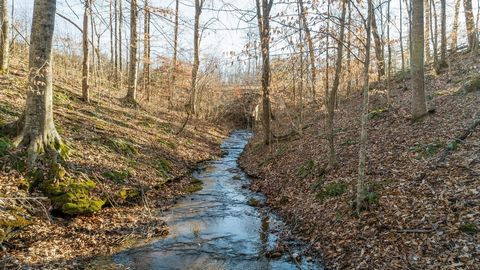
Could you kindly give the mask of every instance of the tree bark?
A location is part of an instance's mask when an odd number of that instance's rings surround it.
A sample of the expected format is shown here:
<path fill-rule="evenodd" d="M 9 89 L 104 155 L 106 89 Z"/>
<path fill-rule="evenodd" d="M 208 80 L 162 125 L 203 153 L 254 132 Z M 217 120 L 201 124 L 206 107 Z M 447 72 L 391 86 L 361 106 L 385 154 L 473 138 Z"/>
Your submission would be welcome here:
<path fill-rule="evenodd" d="M 138 71 L 137 60 L 138 62 L 137 55 L 138 42 L 137 23 L 138 14 L 137 5 L 137 0 L 131 0 L 130 30 L 130 58 L 129 67 L 128 90 L 126 98 L 125 96 L 125 101 L 134 105 L 138 102 L 136 100 L 137 90 L 137 69 Z"/>
<path fill-rule="evenodd" d="M 305 36 L 309 50 L 310 69 L 311 73 L 311 77 L 312 97 L 315 102 L 316 100 L 316 75 L 315 56 L 313 40 L 311 36 L 311 32 L 309 27 L 308 24 L 307 18 L 306 11 L 303 4 L 303 0 L 299 0 L 299 3 L 301 11 L 301 15 L 303 22 L 303 27 L 305 32 Z"/>
<path fill-rule="evenodd" d="M 382 48 L 382 41 L 378 31 L 377 25 L 375 17 L 375 13 L 373 10 L 372 15 L 372 23 L 371 28 L 374 39 L 375 47 L 375 52 L 377 61 L 378 73 L 378 80 L 380 81 L 385 74 L 385 63 Z"/>
<path fill-rule="evenodd" d="M 399 39 L 400 43 L 401 57 L 402 79 L 403 89 L 407 89 L 405 77 L 406 73 L 405 68 L 405 56 L 403 44 L 403 19 L 402 4 L 402 0 L 399 0 L 399 15 L 400 19 L 399 28 L 399 33 L 400 37 Z"/>
<path fill-rule="evenodd" d="M 150 56 L 151 52 L 150 39 L 150 9 L 148 0 L 145 0 L 144 7 L 144 40 L 143 63 L 143 82 L 144 90 L 147 96 L 147 100 L 149 103 L 151 99 L 150 76 L 150 60 L 151 62 Z"/>
<path fill-rule="evenodd" d="M 82 42 L 83 53 L 82 72 L 82 97 L 85 102 L 90 102 L 89 85 L 89 75 L 90 71 L 89 56 L 89 45 L 88 40 L 89 26 L 88 28 L 91 12 L 91 0 L 85 0 L 84 7 L 83 25 Z"/>
<path fill-rule="evenodd" d="M 412 91 L 412 115 L 415 120 L 423 116 L 427 113 L 424 84 L 424 10 L 424 4 L 423 0 L 412 0 L 412 23 L 411 30 L 412 28 L 411 43 L 411 63 Z"/>
<path fill-rule="evenodd" d="M 341 75 L 342 69 L 343 48 L 343 44 L 345 33 L 346 2 L 347 0 L 342 0 L 342 11 L 340 25 L 340 32 L 337 44 L 337 54 L 335 74 L 333 83 L 332 88 L 329 94 L 327 110 L 328 114 L 327 123 L 329 150 L 329 167 L 334 168 L 337 164 L 336 160 L 335 147 L 334 121 L 335 111 L 335 103 Z"/>
<path fill-rule="evenodd" d="M 452 33 L 451 36 L 451 48 L 452 52 L 456 52 L 457 48 L 458 26 L 459 23 L 458 20 L 459 13 L 461 0 L 456 0 L 455 3 L 455 10 Z"/>
<path fill-rule="evenodd" d="M 15 145 L 21 147 L 26 146 L 28 154 L 27 163 L 29 168 L 33 168 L 38 156 L 47 152 L 56 152 L 60 149 L 62 144 L 61 139 L 55 127 L 53 117 L 52 60 L 52 45 L 55 22 L 56 6 L 56 0 L 35 0 L 34 5 L 31 33 L 29 60 L 29 74 L 27 90 L 27 96 L 24 114 L 19 120 L 19 125 L 23 127 L 20 132 L 16 137 L 14 141 Z"/>
<path fill-rule="evenodd" d="M 438 70 L 442 69 L 448 66 L 447 64 L 446 57 L 447 46 L 446 27 L 446 0 L 441 0 L 441 43 L 440 56 L 440 60 L 437 67 Z"/>
<path fill-rule="evenodd" d="M 270 72 L 271 74 L 270 65 L 270 12 L 273 5 L 273 0 L 261 0 L 262 2 L 260 4 L 260 0 L 256 0 L 257 16 L 261 49 L 262 61 L 262 75 L 261 79 L 262 89 L 262 97 L 263 113 L 262 120 L 264 127 L 264 143 L 267 145 L 271 144 L 272 137 L 271 126 L 271 108 L 269 92 L 270 82 Z"/>
<path fill-rule="evenodd" d="M 363 99 L 361 119 L 360 144 L 359 156 L 358 175 L 356 190 L 356 211 L 358 215 L 360 212 L 364 196 L 364 186 L 366 171 L 367 146 L 368 140 L 367 126 L 368 122 L 369 93 L 369 73 L 370 57 L 371 37 L 370 33 L 371 31 L 373 8 L 372 0 L 368 0 L 368 13 L 366 29 L 366 43 L 365 47 L 366 53 L 364 64 L 363 77 Z"/>
<path fill-rule="evenodd" d="M 0 4 L 1 4 L 0 20 L 1 22 L 0 45 L 0 72 L 8 73 L 9 59 L 9 45 L 10 41 L 9 36 L 9 22 L 8 13 L 7 0 L 1 0 Z"/>
<path fill-rule="evenodd" d="M 430 41 L 430 26 L 431 20 L 430 22 L 431 16 L 430 5 L 430 1 L 433 1 L 431 0 L 425 0 L 424 6 L 425 6 L 425 54 L 425 58 L 426 64 L 431 63 Z"/>
<path fill-rule="evenodd" d="M 198 72 L 200 63 L 199 57 L 200 35 L 199 31 L 200 23 L 200 18 L 203 8 L 204 0 L 195 0 L 195 11 L 194 34 L 194 56 L 192 69 L 191 80 L 191 86 L 190 109 L 192 114 L 195 115 L 197 112 L 197 83 Z"/>
<path fill-rule="evenodd" d="M 465 18 L 467 33 L 468 41 L 468 45 L 469 51 L 475 51 L 478 44 L 478 40 L 476 31 L 475 26 L 472 4 L 472 0 L 463 0 L 464 6 Z"/>
<path fill-rule="evenodd" d="M 178 42 L 179 24 L 179 0 L 176 0 L 175 9 L 175 20 L 174 39 L 174 43 L 172 65 L 171 70 L 170 91 L 168 99 L 168 103 L 169 109 L 173 109 L 173 102 L 175 94 L 176 77 L 177 67 Z"/>

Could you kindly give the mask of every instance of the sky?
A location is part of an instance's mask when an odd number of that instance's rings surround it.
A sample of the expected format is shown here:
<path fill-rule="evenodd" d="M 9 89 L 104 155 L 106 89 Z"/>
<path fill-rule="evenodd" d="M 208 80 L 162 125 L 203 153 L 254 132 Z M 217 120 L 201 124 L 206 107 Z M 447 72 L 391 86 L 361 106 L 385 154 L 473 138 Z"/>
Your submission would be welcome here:
<path fill-rule="evenodd" d="M 247 40 L 247 31 L 258 33 L 255 16 L 255 0 L 206 0 L 205 8 L 201 16 L 202 25 L 206 25 L 202 35 L 201 50 L 202 56 L 211 56 L 225 59 L 226 63 L 233 60 L 244 47 Z M 171 57 L 173 49 L 173 16 L 152 16 L 152 57 L 163 56 Z M 191 61 L 193 53 L 193 34 L 194 0 L 180 0 L 180 13 L 179 58 L 185 61 Z M 57 16 L 55 33 L 56 41 L 55 45 L 57 49 L 64 47 L 67 41 L 73 41 L 69 49 L 81 53 L 81 33 L 70 23 Z M 14 6 L 14 20 L 19 31 L 28 39 L 30 25 L 34 0 L 9 0 L 10 5 Z M 109 0 L 96 0 L 94 10 L 98 32 L 103 32 L 101 39 L 103 51 L 107 53 L 110 47 L 110 35 L 108 31 L 104 32 L 108 28 Z M 83 6 L 81 0 L 57 0 L 57 12 L 69 18 L 78 25 L 82 25 Z M 296 13 L 294 6 L 286 7 L 285 1 L 276 0 L 277 4 L 272 12 L 278 21 Z M 127 20 L 124 24 L 124 47 L 128 46 L 129 26 L 129 0 L 123 0 L 123 10 Z M 271 54 L 285 53 L 284 48 L 285 44 L 277 40 L 283 40 L 284 33 L 273 34 L 274 40 Z M 150 0 L 150 4 L 155 7 L 174 9 L 175 0 Z M 448 26 L 451 30 L 454 8 L 454 0 L 447 0 L 447 10 Z M 391 4 L 392 12 L 392 20 L 398 25 L 399 0 L 392 0 Z M 460 26 L 459 33 L 465 33 L 464 27 L 463 5 L 461 5 L 460 16 Z M 403 16 L 405 41 L 408 34 L 407 17 Z M 397 26 L 392 26 L 392 38 L 398 37 Z M 320 27 L 319 22 L 311 25 L 313 32 Z M 473 0 L 476 17 L 478 6 L 478 1 Z M 279 27 L 278 23 L 272 22 L 272 28 Z M 143 19 L 140 18 L 139 28 L 142 29 Z M 138 0 L 139 5 L 143 6 L 143 0 Z M 440 13 L 440 3 L 436 7 Z M 312 11 L 310 17 L 317 16 Z M 354 19 L 360 19 L 356 15 Z M 143 37 L 142 32 L 138 36 Z"/>

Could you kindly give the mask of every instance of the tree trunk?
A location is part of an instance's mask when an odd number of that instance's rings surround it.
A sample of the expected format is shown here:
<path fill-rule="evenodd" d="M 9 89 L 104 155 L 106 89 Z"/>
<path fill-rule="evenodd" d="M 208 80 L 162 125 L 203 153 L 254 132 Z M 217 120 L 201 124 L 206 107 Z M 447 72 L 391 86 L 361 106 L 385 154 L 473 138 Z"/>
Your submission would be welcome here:
<path fill-rule="evenodd" d="M 337 57 L 336 61 L 335 74 L 333 83 L 332 88 L 329 94 L 327 110 L 328 114 L 327 123 L 329 150 L 329 162 L 328 164 L 329 168 L 333 168 L 336 166 L 335 143 L 334 125 L 335 107 L 335 103 L 341 75 L 342 69 L 343 47 L 344 36 L 345 28 L 346 6 L 346 0 L 342 1 L 342 11 L 340 24 L 340 33 L 337 44 Z"/>
<path fill-rule="evenodd" d="M 312 97 L 315 102 L 316 100 L 316 75 L 315 56 L 313 40 L 311 36 L 311 32 L 308 23 L 305 9 L 303 4 L 303 0 L 299 0 L 299 3 L 301 11 L 301 15 L 303 22 L 303 27 L 305 32 L 305 36 L 307 43 L 309 51 L 310 68 L 311 72 L 311 77 Z"/>
<path fill-rule="evenodd" d="M 463 1 L 464 5 L 465 18 L 467 33 L 468 41 L 468 45 L 469 51 L 473 51 L 476 50 L 477 45 L 478 41 L 477 35 L 475 27 L 472 4 L 472 0 L 465 0 Z"/>
<path fill-rule="evenodd" d="M 391 18 L 390 16 L 391 12 L 390 8 L 391 2 L 391 0 L 388 0 L 387 9 L 387 40 L 388 44 L 387 49 L 388 56 L 387 83 L 387 103 L 389 108 L 392 104 L 391 97 L 391 81 L 392 61 L 392 52 L 390 36 L 390 30 Z"/>
<path fill-rule="evenodd" d="M 349 30 L 347 36 L 347 45 L 348 49 L 347 58 L 347 68 L 346 66 L 347 72 L 347 97 L 349 97 L 351 93 L 352 87 L 352 80 L 351 75 L 352 77 L 351 66 L 351 57 L 352 53 L 351 52 L 352 46 L 351 42 L 352 38 L 352 27 L 351 8 L 351 4 L 349 0 L 347 5 L 348 11 L 348 28 Z"/>
<path fill-rule="evenodd" d="M 369 73 L 370 57 L 371 37 L 370 33 L 371 31 L 373 8 L 372 0 L 368 0 L 368 13 L 366 29 L 366 47 L 365 45 L 366 54 L 364 63 L 363 78 L 363 99 L 361 119 L 360 144 L 359 156 L 358 175 L 356 191 L 356 211 L 358 215 L 360 212 L 364 196 L 364 186 L 366 171 L 367 146 L 368 140 L 367 126 L 368 122 L 369 93 Z"/>
<path fill-rule="evenodd" d="M 126 96 L 125 101 L 134 105 L 135 107 L 137 104 L 136 98 L 137 92 L 137 72 L 138 68 L 137 64 L 138 58 L 137 60 L 138 38 L 137 21 L 138 15 L 137 4 L 137 0 L 131 0 L 130 27 L 130 49 L 128 83 L 128 91 Z"/>
<path fill-rule="evenodd" d="M 270 82 L 270 21 L 270 12 L 273 5 L 273 0 L 261 0 L 262 2 L 260 5 L 260 0 L 256 0 L 257 16 L 259 31 L 261 49 L 262 61 L 262 75 L 261 79 L 262 89 L 262 97 L 263 113 L 262 120 L 264 127 L 264 143 L 267 145 L 271 144 L 272 137 L 271 126 L 271 108 L 269 92 Z"/>
<path fill-rule="evenodd" d="M 375 52 L 377 61 L 378 73 L 378 81 L 380 81 L 385 74 L 385 69 L 384 64 L 385 66 L 384 58 L 382 50 L 382 41 L 377 28 L 377 25 L 375 17 L 375 12 L 373 12 L 372 15 L 372 23 L 371 28 L 374 39 L 375 47 Z"/>
<path fill-rule="evenodd" d="M 150 60 L 151 62 L 150 56 L 151 52 L 150 41 L 150 13 L 148 0 L 145 0 L 144 7 L 144 40 L 143 63 L 143 84 L 145 92 L 147 96 L 147 100 L 149 103 L 151 99 L 150 76 Z"/>
<path fill-rule="evenodd" d="M 90 0 L 85 0 L 84 7 L 83 25 L 82 42 L 83 51 L 82 74 L 82 97 L 85 102 L 90 102 L 89 85 L 89 75 L 90 71 L 89 56 L 89 39 L 88 35 L 89 27 L 88 28 L 91 12 L 91 4 Z"/>
<path fill-rule="evenodd" d="M 412 115 L 415 120 L 423 116 L 427 113 L 424 84 L 424 22 L 424 11 L 423 13 L 424 5 L 423 0 L 414 0 L 412 3 L 412 23 L 411 30 L 412 28 L 411 53 L 411 63 L 412 91 Z"/>
<path fill-rule="evenodd" d="M 123 37 L 122 39 L 123 32 L 122 34 L 123 28 L 123 6 L 122 4 L 123 0 L 118 0 L 119 6 L 118 4 L 119 8 L 118 13 L 119 11 L 118 18 L 119 22 L 118 23 L 118 51 L 119 49 L 118 58 L 118 76 L 119 74 L 118 81 L 118 86 L 120 89 L 123 88 Z"/>
<path fill-rule="evenodd" d="M 114 40 L 115 54 L 114 60 L 115 72 L 115 83 L 114 81 L 115 88 L 119 88 L 120 87 L 120 83 L 118 82 L 122 79 L 121 78 L 119 67 L 119 60 L 121 57 L 119 52 L 119 48 L 121 43 L 119 40 L 119 33 L 118 4 L 118 0 L 114 0 L 114 20 L 115 28 L 114 26 L 115 36 Z"/>
<path fill-rule="evenodd" d="M 406 76 L 405 65 L 405 56 L 403 44 L 403 21 L 402 4 L 402 0 L 399 0 L 399 16 L 400 20 L 399 27 L 399 32 L 400 38 L 399 38 L 401 54 L 401 59 L 402 77 L 403 89 L 407 89 L 406 85 L 405 74 Z"/>
<path fill-rule="evenodd" d="M 195 0 L 195 11 L 194 34 L 194 57 L 192 69 L 191 82 L 191 88 L 190 107 L 191 113 L 195 115 L 197 112 L 197 84 L 196 86 L 197 80 L 200 61 L 199 58 L 199 49 L 200 35 L 199 31 L 200 23 L 200 18 L 202 11 L 204 0 Z"/>
<path fill-rule="evenodd" d="M 430 1 L 434 1 L 432 0 L 425 0 L 425 4 L 424 2 L 425 8 L 425 46 L 425 58 L 426 64 L 432 63 L 431 62 L 430 41 L 430 28 L 431 20 Z"/>
<path fill-rule="evenodd" d="M 438 59 L 438 30 L 437 15 L 435 2 L 434 0 L 430 0 L 431 9 L 430 16 L 431 23 L 430 27 L 432 39 L 433 51 L 434 67 L 436 68 L 438 65 L 439 60 Z"/>
<path fill-rule="evenodd" d="M 0 4 L 2 5 L 1 8 L 0 19 L 1 23 L 0 44 L 0 72 L 8 73 L 9 59 L 9 45 L 10 41 L 9 36 L 9 26 L 8 13 L 7 0 L 1 0 Z"/>
<path fill-rule="evenodd" d="M 56 0 L 35 0 L 32 23 L 29 58 L 29 76 L 26 101 L 24 114 L 19 121 L 22 129 L 15 139 L 14 144 L 20 147 L 26 146 L 28 153 L 27 163 L 29 168 L 33 168 L 37 159 L 38 155 L 46 153 L 56 153 L 61 147 L 62 143 L 53 121 L 52 57 L 52 45 L 55 22 L 56 6 Z"/>
<path fill-rule="evenodd" d="M 177 67 L 178 42 L 179 24 L 179 0 L 176 0 L 175 11 L 175 19 L 174 40 L 174 48 L 171 71 L 170 90 L 169 96 L 168 99 L 168 103 L 169 109 L 173 109 L 173 103 L 175 92 L 176 77 Z"/>
<path fill-rule="evenodd" d="M 455 10 L 452 33 L 451 36 L 451 48 L 452 52 L 456 52 L 457 48 L 458 26 L 459 23 L 458 20 L 459 13 L 461 0 L 456 0 L 455 3 Z"/>
<path fill-rule="evenodd" d="M 448 66 L 446 60 L 447 43 L 446 30 L 446 0 L 441 0 L 441 45 L 440 60 L 437 67 L 438 70 L 442 69 Z"/>

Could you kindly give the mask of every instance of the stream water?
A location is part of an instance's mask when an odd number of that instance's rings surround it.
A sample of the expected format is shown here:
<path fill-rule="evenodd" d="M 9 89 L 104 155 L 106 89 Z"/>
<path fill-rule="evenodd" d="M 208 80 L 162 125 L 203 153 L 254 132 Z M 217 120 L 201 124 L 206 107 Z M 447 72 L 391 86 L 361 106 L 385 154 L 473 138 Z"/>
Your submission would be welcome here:
<path fill-rule="evenodd" d="M 170 228 L 170 233 L 166 238 L 145 246 L 124 251 L 114 256 L 113 260 L 117 263 L 132 269 L 246 269 L 323 269 L 318 261 L 305 255 L 306 245 L 294 240 L 287 241 L 289 247 L 285 252 L 277 254 L 277 258 L 268 258 L 267 254 L 275 248 L 279 234 L 285 230 L 286 226 L 280 219 L 265 208 L 250 207 L 247 202 L 253 198 L 259 201 L 264 199 L 260 194 L 254 193 L 245 188 L 250 180 L 239 167 L 237 162 L 252 133 L 245 130 L 240 130 L 233 133 L 221 146 L 225 154 L 221 159 L 205 162 L 192 175 L 203 182 L 203 189 L 182 199 L 170 210 L 161 214 Z"/>

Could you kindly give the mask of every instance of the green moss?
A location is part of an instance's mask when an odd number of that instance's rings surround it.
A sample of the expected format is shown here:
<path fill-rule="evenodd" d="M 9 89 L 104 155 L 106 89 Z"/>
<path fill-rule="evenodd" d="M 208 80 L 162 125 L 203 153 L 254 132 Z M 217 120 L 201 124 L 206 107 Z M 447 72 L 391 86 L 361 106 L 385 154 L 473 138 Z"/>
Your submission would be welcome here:
<path fill-rule="evenodd" d="M 318 192 L 316 197 L 321 201 L 323 201 L 326 199 L 343 195 L 346 191 L 347 189 L 347 185 L 343 183 L 332 182 L 334 183 L 330 183 L 323 188 L 320 192 Z"/>
<path fill-rule="evenodd" d="M 191 185 L 188 186 L 185 191 L 188 193 L 192 193 L 197 192 L 203 189 L 202 184 L 203 186 L 203 182 L 201 180 L 197 179 L 193 179 L 191 182 Z"/>
<path fill-rule="evenodd" d="M 105 202 L 106 201 L 94 198 L 90 195 L 90 191 L 96 187 L 96 183 L 89 179 L 81 180 L 72 178 L 67 175 L 65 170 L 61 165 L 55 164 L 51 168 L 48 174 L 48 179 L 39 184 L 42 190 L 50 199 L 54 210 L 58 210 L 67 215 L 80 215 L 91 214 L 99 211 Z"/>
<path fill-rule="evenodd" d="M 62 142 L 59 140 L 55 140 L 53 147 L 57 150 L 60 155 L 64 160 L 67 159 L 70 153 L 71 149 L 68 145 L 63 142 Z"/>
<path fill-rule="evenodd" d="M 480 91 L 480 76 L 477 76 L 467 81 L 463 86 L 464 91 L 465 93 L 469 93 L 473 92 Z"/>
<path fill-rule="evenodd" d="M 30 181 L 26 180 L 28 179 L 22 178 L 18 181 L 17 186 L 20 190 L 29 191 L 31 186 L 31 185 Z"/>
<path fill-rule="evenodd" d="M 161 138 L 158 138 L 158 142 L 163 146 L 170 149 L 174 150 L 178 147 L 173 143 L 168 141 Z"/>
<path fill-rule="evenodd" d="M 440 149 L 444 147 L 443 143 L 439 141 L 435 141 L 427 144 L 417 143 L 412 147 L 409 148 L 411 152 L 416 154 L 416 158 L 418 159 L 425 158 L 429 158 L 435 155 Z"/>
<path fill-rule="evenodd" d="M 124 202 L 131 202 L 135 201 L 140 198 L 141 194 L 140 190 L 136 188 L 122 188 L 119 192 L 118 194 L 120 199 Z"/>
<path fill-rule="evenodd" d="M 132 157 L 138 155 L 138 151 L 134 144 L 131 142 L 121 138 L 113 138 L 107 140 L 107 145 L 116 152 L 123 155 Z"/>
<path fill-rule="evenodd" d="M 169 123 L 160 123 L 159 126 L 160 130 L 163 131 L 163 132 L 168 134 L 173 133 L 173 129 L 171 124 Z"/>
<path fill-rule="evenodd" d="M 316 165 L 314 160 L 310 160 L 305 163 L 299 168 L 297 170 L 297 176 L 304 178 L 310 175 L 313 171 Z"/>
<path fill-rule="evenodd" d="M 12 145 L 9 139 L 4 137 L 0 137 L 0 157 L 7 155 L 9 151 L 12 146 Z"/>
<path fill-rule="evenodd" d="M 102 176 L 108 179 L 117 184 L 124 184 L 129 177 L 131 177 L 131 176 L 130 172 L 126 171 L 122 171 L 110 170 L 103 173 Z"/>
<path fill-rule="evenodd" d="M 465 233 L 473 235 L 477 233 L 478 231 L 478 230 L 475 224 L 471 223 L 465 223 L 461 225 L 460 224 L 459 230 Z"/>
<path fill-rule="evenodd" d="M 259 200 L 254 198 L 250 198 L 249 200 L 248 198 L 247 205 L 254 207 L 258 207 L 260 205 L 260 201 Z"/>
<path fill-rule="evenodd" d="M 0 244 L 10 239 L 16 231 L 18 231 L 32 224 L 32 223 L 23 216 L 13 209 L 7 209 L 7 211 L 4 211 L 5 218 L 0 219 Z"/>
<path fill-rule="evenodd" d="M 162 157 L 161 157 L 157 159 L 155 163 L 156 165 L 156 171 L 158 176 L 165 178 L 170 178 L 171 176 L 170 172 L 172 164 L 172 162 Z"/>
<path fill-rule="evenodd" d="M 374 119 L 378 117 L 385 112 L 389 111 L 388 110 L 383 108 L 377 108 L 379 109 L 374 109 L 374 110 L 369 112 L 368 114 L 368 118 L 370 119 Z"/>

